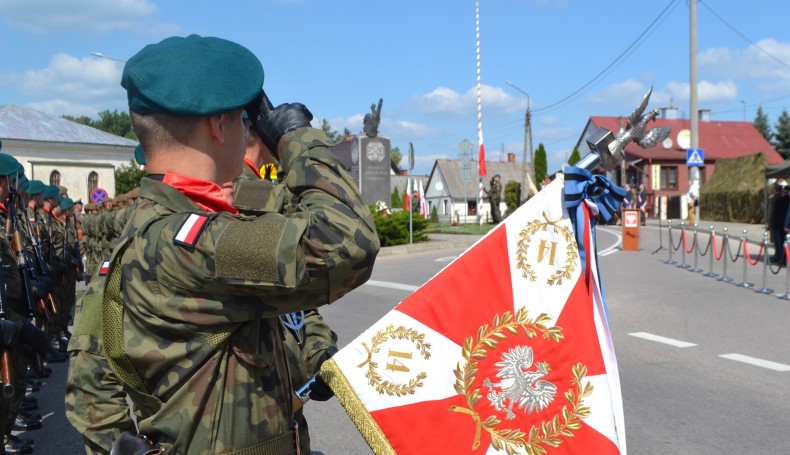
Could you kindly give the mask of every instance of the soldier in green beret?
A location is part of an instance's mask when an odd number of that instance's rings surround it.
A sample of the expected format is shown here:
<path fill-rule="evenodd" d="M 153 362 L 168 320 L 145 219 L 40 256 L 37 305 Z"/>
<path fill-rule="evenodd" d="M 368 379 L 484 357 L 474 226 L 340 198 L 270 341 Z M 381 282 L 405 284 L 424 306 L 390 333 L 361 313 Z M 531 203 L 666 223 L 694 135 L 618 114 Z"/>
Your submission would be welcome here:
<path fill-rule="evenodd" d="M 259 453 L 295 453 L 305 429 L 295 429 L 294 389 L 279 316 L 328 304 L 368 280 L 379 245 L 371 216 L 350 176 L 328 149 L 332 142 L 322 131 L 310 128 L 311 113 L 298 102 L 269 109 L 262 96 L 263 72 L 259 61 L 246 48 L 226 40 L 195 36 L 173 37 L 145 48 L 127 62 L 121 79 L 128 96 L 133 125 L 144 148 L 148 175 L 143 178 L 136 207 L 111 257 L 102 297 L 104 324 L 96 338 L 103 341 L 108 361 L 137 409 L 139 430 L 174 454 Z M 231 203 L 232 181 L 243 171 L 244 137 L 241 114 L 245 107 L 268 148 L 275 152 L 287 176 L 283 184 L 301 202 L 290 214 L 268 213 L 258 216 L 242 216 Z M 67 403 L 106 399 L 109 391 L 74 389 L 85 369 L 71 366 Z M 96 422 L 74 422 L 78 429 L 92 431 Z M 86 300 L 79 319 L 91 313 Z M 149 361 L 151 352 L 158 354 L 155 362 Z"/>
<path fill-rule="evenodd" d="M 28 367 L 32 353 L 36 352 L 45 356 L 48 349 L 48 340 L 46 335 L 35 327 L 27 317 L 28 311 L 28 303 L 24 294 L 20 272 L 17 266 L 16 255 L 9 242 L 9 233 L 6 229 L 10 208 L 8 198 L 11 188 L 17 185 L 16 180 L 22 166 L 10 155 L 0 154 L 0 221 L 0 263 L 5 264 L 2 268 L 3 301 L 0 310 L 0 319 L 12 323 L 16 328 L 16 337 L 4 340 L 12 343 L 7 344 L 0 340 L 0 350 L 8 351 L 13 382 L 12 394 L 0 393 L 0 429 L 3 435 L 3 445 L 0 449 L 0 454 L 5 450 L 9 453 L 21 453 L 31 450 L 33 440 L 19 438 L 11 434 L 12 429 L 41 428 L 40 416 L 36 419 L 21 408 L 28 384 Z"/>

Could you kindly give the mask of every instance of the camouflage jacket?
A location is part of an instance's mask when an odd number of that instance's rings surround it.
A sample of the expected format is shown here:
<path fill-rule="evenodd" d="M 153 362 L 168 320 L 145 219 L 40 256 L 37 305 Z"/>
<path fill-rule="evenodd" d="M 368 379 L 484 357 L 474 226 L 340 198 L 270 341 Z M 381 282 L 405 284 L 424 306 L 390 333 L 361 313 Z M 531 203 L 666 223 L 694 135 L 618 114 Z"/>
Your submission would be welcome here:
<path fill-rule="evenodd" d="M 205 212 L 174 188 L 151 178 L 143 178 L 136 209 L 112 254 L 112 273 L 120 266 L 124 354 L 141 377 L 155 403 L 143 402 L 144 396 L 127 389 L 140 411 L 139 429 L 158 438 L 171 454 L 203 455 L 225 453 L 254 446 L 290 431 L 293 380 L 282 366 L 285 359 L 279 315 L 329 304 L 368 280 L 379 246 L 373 220 L 352 179 L 328 149 L 329 141 L 325 134 L 309 127 L 287 134 L 278 145 L 281 163 L 287 174 L 286 187 L 299 201 L 298 211 L 285 215 L 271 213 L 259 217 Z M 229 336 L 226 342 L 216 346 L 216 340 Z M 109 285 L 105 287 L 105 315 Z"/>

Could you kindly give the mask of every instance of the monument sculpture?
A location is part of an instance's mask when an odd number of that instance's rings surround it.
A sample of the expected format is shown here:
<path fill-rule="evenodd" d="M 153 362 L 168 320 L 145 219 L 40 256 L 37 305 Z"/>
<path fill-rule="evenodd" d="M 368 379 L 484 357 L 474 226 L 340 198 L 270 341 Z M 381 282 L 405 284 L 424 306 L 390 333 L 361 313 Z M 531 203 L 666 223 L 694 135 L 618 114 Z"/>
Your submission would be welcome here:
<path fill-rule="evenodd" d="M 363 130 L 366 135 L 371 138 L 377 137 L 378 133 L 378 128 L 381 119 L 380 116 L 383 101 L 384 100 L 380 98 L 377 106 L 374 104 L 371 105 L 371 113 L 365 114 L 363 121 Z"/>

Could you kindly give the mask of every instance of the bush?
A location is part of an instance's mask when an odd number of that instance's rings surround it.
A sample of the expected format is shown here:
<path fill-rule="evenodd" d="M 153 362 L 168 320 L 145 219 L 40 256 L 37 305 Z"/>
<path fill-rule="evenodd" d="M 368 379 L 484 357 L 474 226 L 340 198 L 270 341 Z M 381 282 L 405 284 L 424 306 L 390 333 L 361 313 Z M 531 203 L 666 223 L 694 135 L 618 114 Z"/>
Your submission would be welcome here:
<path fill-rule="evenodd" d="M 521 194 L 521 187 L 520 183 L 513 181 L 509 181 L 505 184 L 504 191 L 504 197 L 506 204 L 507 209 L 506 210 L 505 217 L 509 216 L 519 208 L 521 204 L 519 199 Z"/>
<path fill-rule="evenodd" d="M 409 243 L 409 212 L 405 211 L 392 212 L 389 216 L 383 217 L 376 213 L 374 207 L 372 210 L 379 240 L 382 247 L 406 244 Z M 412 220 L 412 238 L 414 243 L 428 240 L 427 233 L 424 231 L 429 222 L 417 213 Z"/>

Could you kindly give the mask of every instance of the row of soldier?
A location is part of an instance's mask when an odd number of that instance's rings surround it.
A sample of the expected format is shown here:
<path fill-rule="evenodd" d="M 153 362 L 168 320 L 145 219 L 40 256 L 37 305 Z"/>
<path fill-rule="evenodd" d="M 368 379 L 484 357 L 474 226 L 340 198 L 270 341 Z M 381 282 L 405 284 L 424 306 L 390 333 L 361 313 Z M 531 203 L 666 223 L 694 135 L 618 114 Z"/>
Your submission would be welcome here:
<path fill-rule="evenodd" d="M 84 277 L 77 211 L 82 211 L 81 202 L 70 199 L 65 188 L 46 184 L 37 180 L 28 180 L 20 163 L 10 155 L 0 153 L 0 264 L 2 268 L 0 288 L 0 350 L 2 350 L 0 408 L 0 428 L 3 432 L 3 446 L 0 453 L 13 454 L 30 452 L 34 443 L 32 439 L 15 437 L 12 432 L 41 428 L 41 416 L 35 396 L 26 393 L 36 391 L 42 386 L 41 379 L 52 373 L 46 362 L 63 362 L 67 360 L 67 344 L 71 335 L 68 330 L 75 303 L 76 282 Z"/>
<path fill-rule="evenodd" d="M 125 225 L 131 214 L 132 208 L 139 192 L 139 187 L 120 195 L 113 198 L 107 198 L 97 203 L 89 203 L 84 206 L 85 212 L 81 223 L 83 252 L 86 259 L 85 270 L 88 277 L 92 276 L 98 268 L 101 262 L 110 256 L 113 243 L 121 234 Z"/>

